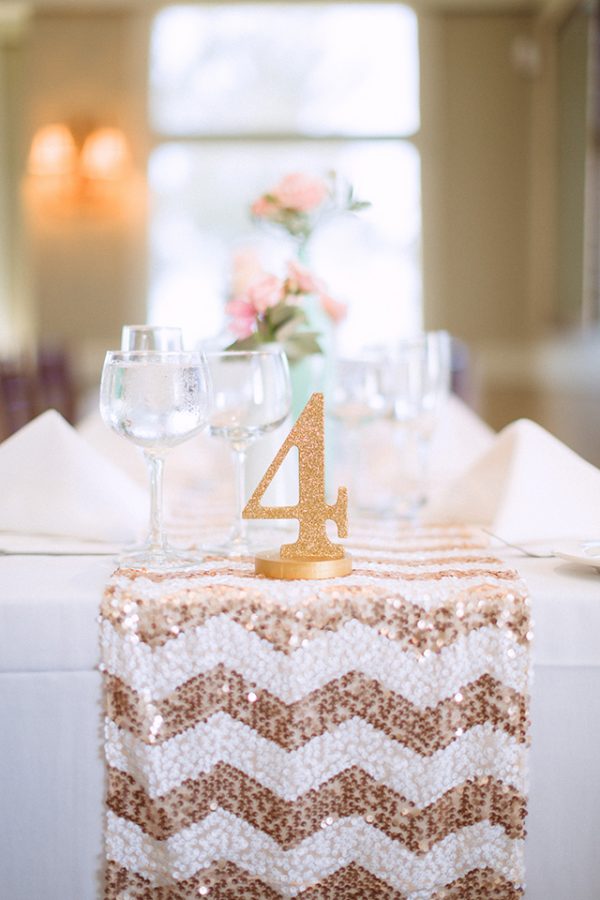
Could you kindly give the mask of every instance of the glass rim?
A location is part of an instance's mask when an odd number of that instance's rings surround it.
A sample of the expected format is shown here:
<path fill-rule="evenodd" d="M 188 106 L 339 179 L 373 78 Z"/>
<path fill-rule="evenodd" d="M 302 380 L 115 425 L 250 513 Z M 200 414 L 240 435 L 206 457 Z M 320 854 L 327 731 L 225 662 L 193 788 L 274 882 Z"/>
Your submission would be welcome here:
<path fill-rule="evenodd" d="M 222 357 L 231 358 L 247 356 L 276 355 L 281 355 L 286 356 L 285 350 L 282 347 L 276 346 L 268 347 L 247 350 L 228 350 L 208 349 L 201 351 L 206 357 Z"/>
<path fill-rule="evenodd" d="M 139 324 L 126 324 L 122 326 L 122 330 L 129 329 L 127 330 L 148 331 L 157 331 L 161 330 L 176 331 L 182 332 L 182 327 L 173 325 L 161 325 Z"/>
<path fill-rule="evenodd" d="M 416 346 L 421 344 L 433 337 L 448 339 L 451 338 L 450 332 L 444 329 L 430 329 L 432 330 L 423 331 L 411 337 L 402 338 L 397 342 L 401 346 Z"/>
<path fill-rule="evenodd" d="M 106 350 L 105 362 L 121 358 L 125 361 L 148 361 L 149 358 L 165 359 L 168 361 L 174 361 L 178 358 L 194 358 L 200 361 L 206 361 L 206 355 L 204 351 L 196 350 L 184 350 L 186 349 L 165 351 L 158 349 L 137 349 L 133 350 Z"/>
<path fill-rule="evenodd" d="M 380 361 L 385 358 L 391 358 L 398 349 L 419 348 L 425 346 L 429 341 L 436 340 L 451 343 L 452 335 L 447 329 L 431 329 L 421 331 L 409 336 L 396 338 L 384 343 L 367 345 L 355 353 L 337 357 L 341 361 Z"/>

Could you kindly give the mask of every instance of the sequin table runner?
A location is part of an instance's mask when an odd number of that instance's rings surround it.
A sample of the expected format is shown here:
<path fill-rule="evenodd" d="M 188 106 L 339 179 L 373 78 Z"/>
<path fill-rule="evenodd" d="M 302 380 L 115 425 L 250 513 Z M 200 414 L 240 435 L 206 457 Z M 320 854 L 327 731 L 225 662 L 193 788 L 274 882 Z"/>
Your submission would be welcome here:
<path fill-rule="evenodd" d="M 390 524 L 364 523 L 354 534 L 354 573 L 347 578 L 317 582 L 279 582 L 254 577 L 251 561 L 207 560 L 194 574 L 161 576 L 118 569 L 107 587 L 100 616 L 102 663 L 106 704 L 105 749 L 107 777 L 105 900 L 176 900 L 180 898 L 355 898 L 512 900 L 523 895 L 523 842 L 527 800 L 528 690 L 531 636 L 527 592 L 517 575 L 492 556 L 472 529 L 444 527 L 412 531 Z"/>

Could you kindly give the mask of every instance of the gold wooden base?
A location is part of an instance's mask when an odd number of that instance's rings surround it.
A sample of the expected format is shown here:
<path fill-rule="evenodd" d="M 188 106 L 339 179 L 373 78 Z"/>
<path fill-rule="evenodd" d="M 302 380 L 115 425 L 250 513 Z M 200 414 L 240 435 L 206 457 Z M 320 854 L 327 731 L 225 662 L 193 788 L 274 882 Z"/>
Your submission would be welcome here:
<path fill-rule="evenodd" d="M 299 579 L 323 579 L 346 576 L 352 572 L 352 558 L 347 553 L 344 557 L 337 559 L 325 559 L 321 560 L 304 558 L 282 558 L 279 550 L 260 552 L 255 558 L 255 574 L 274 579 L 292 580 Z"/>

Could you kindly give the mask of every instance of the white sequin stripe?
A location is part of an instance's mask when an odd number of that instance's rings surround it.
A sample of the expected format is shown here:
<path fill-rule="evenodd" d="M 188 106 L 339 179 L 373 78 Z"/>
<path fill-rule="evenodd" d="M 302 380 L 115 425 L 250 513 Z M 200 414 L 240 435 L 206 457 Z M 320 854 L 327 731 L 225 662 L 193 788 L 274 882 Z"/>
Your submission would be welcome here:
<path fill-rule="evenodd" d="M 454 561 L 415 565 L 408 562 L 404 563 L 400 560 L 393 562 L 379 562 L 375 560 L 359 560 L 354 563 L 354 568 L 369 572 L 386 574 L 391 573 L 397 574 L 399 578 L 407 574 L 435 574 L 449 570 L 460 572 L 486 572 L 491 569 L 495 572 L 511 573 L 515 569 L 502 561 L 491 563 L 484 560 L 477 560 L 466 562 Z"/>
<path fill-rule="evenodd" d="M 527 589 L 522 581 L 507 577 L 477 573 L 464 577 L 445 576 L 441 579 L 435 578 L 420 578 L 411 582 L 399 574 L 397 578 L 381 578 L 375 573 L 366 575 L 350 575 L 343 578 L 326 580 L 328 594 L 336 588 L 359 587 L 384 589 L 391 595 L 400 595 L 409 602 L 424 609 L 433 609 L 446 604 L 458 594 L 468 590 L 491 587 L 527 597 Z M 323 581 L 287 581 L 283 592 L 279 581 L 263 580 L 259 583 L 233 574 L 211 575 L 210 586 L 221 585 L 257 592 L 266 599 L 281 607 L 294 607 L 305 598 L 310 598 L 320 594 L 324 587 Z M 152 582 L 144 577 L 135 580 L 136 598 L 147 600 L 159 600 L 183 590 L 197 590 L 201 592 L 207 581 L 175 578 L 160 582 Z M 131 592 L 132 584 L 128 578 L 116 575 L 112 582 L 126 592 Z M 121 605 L 123 601 L 116 598 L 114 604 Z M 416 574 L 422 570 L 415 569 Z"/>
<path fill-rule="evenodd" d="M 448 560 L 472 560 L 483 557 L 487 559 L 493 558 L 504 568 L 507 564 L 497 559 L 492 551 L 486 551 L 479 547 L 470 549 L 462 547 L 451 549 L 439 549 L 419 548 L 408 550 L 396 546 L 382 547 L 380 542 L 367 549 L 360 547 L 355 549 L 351 546 L 347 546 L 348 551 L 355 557 L 355 565 L 362 567 L 362 560 L 357 560 L 356 557 L 368 557 L 371 562 L 378 562 L 380 557 L 385 560 L 394 559 L 394 564 L 405 565 L 412 563 L 415 568 L 422 568 L 417 563 L 425 563 L 429 560 L 443 559 Z M 451 563 L 445 562 L 443 567 L 449 567 Z M 489 567 L 490 563 L 485 563 Z"/>
<path fill-rule="evenodd" d="M 502 683 L 522 693 L 527 690 L 528 647 L 519 644 L 506 629 L 490 626 L 469 632 L 437 653 L 418 654 L 381 635 L 374 629 L 355 620 L 348 622 L 337 632 L 323 632 L 290 654 L 284 654 L 267 641 L 223 614 L 155 649 L 138 640 L 133 630 L 134 642 L 119 634 L 107 620 L 102 622 L 103 661 L 106 668 L 148 699 L 163 699 L 193 676 L 210 671 L 220 664 L 238 673 L 253 684 L 268 691 L 286 703 L 297 702 L 315 690 L 351 671 L 357 671 L 406 698 L 421 709 L 433 705 L 457 692 L 461 687 L 488 673 Z M 296 645 L 301 640 L 291 637 Z"/>
<path fill-rule="evenodd" d="M 307 838 L 293 849 L 285 851 L 272 839 L 243 820 L 222 810 L 217 810 L 201 822 L 184 829 L 163 843 L 149 838 L 140 827 L 107 812 L 107 857 L 119 865 L 148 879 L 154 884 L 161 875 L 169 875 L 178 881 L 188 878 L 216 860 L 228 860 L 291 896 L 354 861 L 398 890 L 411 896 L 428 896 L 435 886 L 449 883 L 474 868 L 490 867 L 514 883 L 522 883 L 523 841 L 509 839 L 502 828 L 485 822 L 459 829 L 434 845 L 431 851 L 420 857 L 356 816 L 336 821 Z M 286 890 L 293 883 L 296 889 Z"/>
<path fill-rule="evenodd" d="M 294 800 L 352 766 L 362 769 L 378 782 L 392 789 L 420 808 L 424 808 L 452 788 L 460 785 L 468 779 L 489 776 L 509 784 L 525 795 L 527 784 L 524 747 L 504 731 L 495 731 L 491 723 L 476 726 L 430 757 L 424 757 L 391 739 L 360 718 L 349 719 L 332 731 L 314 738 L 296 751 L 287 751 L 223 712 L 159 745 L 149 746 L 108 719 L 105 728 L 107 762 L 110 766 L 133 776 L 153 798 L 166 795 L 185 781 L 211 771 L 217 763 L 224 762 L 240 770 L 285 800 Z"/>

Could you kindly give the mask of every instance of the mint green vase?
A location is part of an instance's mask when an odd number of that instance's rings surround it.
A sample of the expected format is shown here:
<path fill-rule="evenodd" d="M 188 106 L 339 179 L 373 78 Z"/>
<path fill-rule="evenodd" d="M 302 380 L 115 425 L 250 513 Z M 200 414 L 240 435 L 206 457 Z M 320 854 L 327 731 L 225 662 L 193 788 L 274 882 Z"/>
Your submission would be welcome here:
<path fill-rule="evenodd" d="M 333 337 L 331 321 L 323 310 L 317 297 L 309 295 L 304 303 L 309 329 L 318 333 L 318 340 L 323 350 L 323 354 L 312 354 L 301 359 L 290 363 L 290 369 L 292 388 L 292 414 L 295 421 L 314 392 L 323 392 L 326 396 L 333 360 Z"/>

